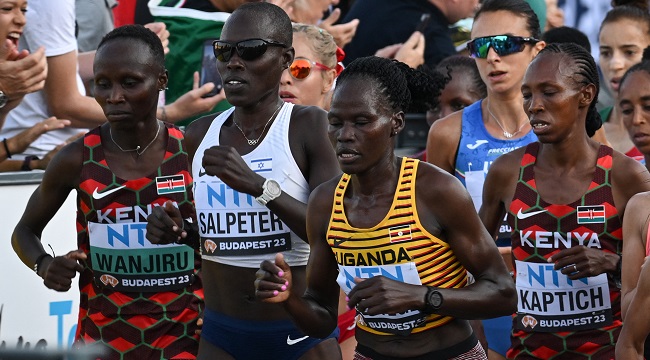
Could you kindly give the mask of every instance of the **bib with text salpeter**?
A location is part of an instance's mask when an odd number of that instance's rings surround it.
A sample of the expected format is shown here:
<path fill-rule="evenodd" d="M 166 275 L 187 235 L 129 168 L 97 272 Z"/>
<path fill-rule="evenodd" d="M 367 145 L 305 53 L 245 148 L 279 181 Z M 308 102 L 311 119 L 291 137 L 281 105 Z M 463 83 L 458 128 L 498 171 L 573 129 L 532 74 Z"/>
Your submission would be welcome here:
<path fill-rule="evenodd" d="M 194 260 L 193 250 L 188 246 L 177 244 L 156 245 L 146 240 L 146 222 L 134 222 L 109 224 L 88 222 L 90 249 L 94 277 L 96 284 L 121 292 L 158 292 L 176 290 L 189 285 L 193 282 Z"/>
<path fill-rule="evenodd" d="M 347 266 L 339 265 L 339 274 L 337 278 L 337 282 L 343 291 L 348 294 L 356 284 L 354 281 L 354 277 L 365 279 L 380 275 L 401 282 L 416 285 L 421 285 L 421 281 L 414 261 L 400 264 L 371 266 Z M 368 315 L 364 313 L 364 309 L 356 309 L 361 318 L 359 321 L 364 325 L 374 330 L 392 334 L 405 336 L 410 334 L 414 328 L 425 325 L 427 315 L 421 311 L 417 310 L 409 310 L 403 313 L 391 314 Z"/>
<path fill-rule="evenodd" d="M 291 250 L 291 235 L 288 226 L 281 221 L 279 217 L 266 207 L 257 202 L 252 195 L 238 192 L 219 180 L 204 182 L 194 182 L 194 188 L 195 194 L 199 193 L 203 196 L 197 196 L 195 201 L 199 231 L 202 243 L 201 249 L 203 255 L 218 256 L 238 256 L 271 254 Z"/>

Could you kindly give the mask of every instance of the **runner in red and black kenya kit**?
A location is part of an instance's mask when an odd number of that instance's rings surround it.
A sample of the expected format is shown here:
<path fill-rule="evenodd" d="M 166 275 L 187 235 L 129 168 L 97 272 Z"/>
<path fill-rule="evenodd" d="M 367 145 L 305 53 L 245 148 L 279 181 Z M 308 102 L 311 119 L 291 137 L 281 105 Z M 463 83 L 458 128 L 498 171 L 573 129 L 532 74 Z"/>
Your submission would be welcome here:
<path fill-rule="evenodd" d="M 480 214 L 490 233 L 495 234 L 506 210 L 512 229 L 514 279 L 517 288 L 518 308 L 513 317 L 512 345 L 506 356 L 513 359 L 608 359 L 614 357 L 614 347 L 621 327 L 620 304 L 620 266 L 622 216 L 627 202 L 635 193 L 647 190 L 650 176 L 642 165 L 590 138 L 602 124 L 595 108 L 599 86 L 597 70 L 593 59 L 587 51 L 574 44 L 552 44 L 540 52 L 528 68 L 522 84 L 524 103 L 532 127 L 539 141 L 500 157 L 493 164 L 486 180 Z"/>
<path fill-rule="evenodd" d="M 191 188 L 192 184 L 183 134 L 175 127 L 156 119 L 158 93 L 168 85 L 162 45 L 156 34 L 141 26 L 124 26 L 110 32 L 100 43 L 93 63 L 95 98 L 101 106 L 108 121 L 62 149 L 49 164 L 41 184 L 31 197 L 24 214 L 14 232 L 12 242 L 21 260 L 43 278 L 45 286 L 56 291 L 69 291 L 73 278 L 79 273 L 80 306 L 75 345 L 96 344 L 105 351 L 99 358 L 112 360 L 137 359 L 194 359 L 198 352 L 199 339 L 197 322 L 203 303 L 198 237 L 190 237 L 184 230 L 172 243 L 154 244 L 148 240 L 147 219 L 155 207 L 179 208 L 184 225 L 194 218 Z M 44 228 L 74 189 L 77 196 L 77 220 L 78 242 L 68 254 L 52 257 L 44 251 L 40 238 Z"/>

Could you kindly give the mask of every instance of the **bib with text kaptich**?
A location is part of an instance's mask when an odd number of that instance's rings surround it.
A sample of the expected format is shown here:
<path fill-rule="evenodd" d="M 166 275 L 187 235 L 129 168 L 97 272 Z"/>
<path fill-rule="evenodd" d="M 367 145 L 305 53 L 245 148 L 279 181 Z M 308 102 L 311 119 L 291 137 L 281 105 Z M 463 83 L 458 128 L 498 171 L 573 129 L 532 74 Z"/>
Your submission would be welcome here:
<path fill-rule="evenodd" d="M 554 264 L 516 261 L 516 285 L 518 297 L 518 309 L 514 325 L 516 329 L 531 332 L 549 332 L 576 331 L 603 327 L 611 324 L 613 320 L 607 274 L 572 280 L 559 271 L 554 270 Z"/>

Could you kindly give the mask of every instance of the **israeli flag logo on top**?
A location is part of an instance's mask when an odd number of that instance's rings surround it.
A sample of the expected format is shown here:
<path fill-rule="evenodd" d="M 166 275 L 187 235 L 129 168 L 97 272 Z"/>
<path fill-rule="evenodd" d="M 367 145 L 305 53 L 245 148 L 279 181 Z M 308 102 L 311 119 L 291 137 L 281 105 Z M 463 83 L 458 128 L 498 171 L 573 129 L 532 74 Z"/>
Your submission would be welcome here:
<path fill-rule="evenodd" d="M 250 161 L 250 165 L 251 169 L 255 172 L 268 172 L 272 171 L 272 158 L 264 158 L 262 159 L 253 159 Z"/>

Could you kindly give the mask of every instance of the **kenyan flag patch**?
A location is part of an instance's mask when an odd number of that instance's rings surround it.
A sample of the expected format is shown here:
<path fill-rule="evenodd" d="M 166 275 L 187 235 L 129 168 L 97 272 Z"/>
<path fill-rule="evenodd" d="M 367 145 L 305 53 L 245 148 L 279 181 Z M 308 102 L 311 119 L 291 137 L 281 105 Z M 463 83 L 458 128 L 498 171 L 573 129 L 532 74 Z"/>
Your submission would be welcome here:
<path fill-rule="evenodd" d="M 577 223 L 580 224 L 605 223 L 605 205 L 599 205 L 595 206 L 577 206 Z"/>
<path fill-rule="evenodd" d="M 185 192 L 185 187 L 184 174 L 179 174 L 181 175 L 176 175 L 157 177 L 156 178 L 157 193 L 160 195 L 172 193 L 176 193 Z"/>

